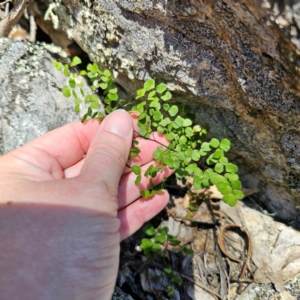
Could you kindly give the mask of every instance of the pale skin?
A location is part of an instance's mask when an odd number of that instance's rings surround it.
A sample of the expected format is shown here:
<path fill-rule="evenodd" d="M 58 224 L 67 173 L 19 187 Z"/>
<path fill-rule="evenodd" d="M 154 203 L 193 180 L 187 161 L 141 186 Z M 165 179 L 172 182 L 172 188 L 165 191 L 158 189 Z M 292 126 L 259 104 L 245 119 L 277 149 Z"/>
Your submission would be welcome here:
<path fill-rule="evenodd" d="M 113 292 L 118 269 L 120 246 L 120 242 L 132 234 L 165 207 L 169 199 L 168 193 L 159 194 L 147 200 L 140 198 L 139 190 L 147 187 L 150 179 L 144 178 L 138 188 L 134 183 L 136 176 L 125 166 L 136 127 L 132 119 L 125 111 L 120 110 L 111 114 L 100 124 L 96 121 L 90 121 L 85 124 L 78 122 L 69 124 L 46 134 L 20 148 L 0 157 L 0 294 L 2 300 L 20 299 L 25 300 L 61 299 L 68 300 L 110 299 Z M 140 165 L 145 170 L 152 161 L 152 154 L 158 143 L 137 137 L 141 151 L 140 155 L 131 162 Z M 154 179 L 154 183 L 158 183 L 171 174 L 171 170 L 166 169 Z M 154 138 L 162 143 L 167 143 L 162 136 L 155 134 Z"/>

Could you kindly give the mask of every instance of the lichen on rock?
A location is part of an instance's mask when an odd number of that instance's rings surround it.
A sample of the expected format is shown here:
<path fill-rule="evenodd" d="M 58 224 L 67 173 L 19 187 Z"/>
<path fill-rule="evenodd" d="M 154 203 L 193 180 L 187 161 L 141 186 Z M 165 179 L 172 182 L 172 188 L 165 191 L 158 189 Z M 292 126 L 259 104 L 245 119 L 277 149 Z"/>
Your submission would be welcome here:
<path fill-rule="evenodd" d="M 111 69 L 117 77 L 117 81 L 131 98 L 135 90 L 141 86 L 142 82 L 150 77 L 167 83 L 173 91 L 173 100 L 190 106 L 195 113 L 198 122 L 210 124 L 211 134 L 220 138 L 227 137 L 231 139 L 234 150 L 232 154 L 238 161 L 241 169 L 247 170 L 241 177 L 246 188 L 260 188 L 259 197 L 271 212 L 277 212 L 278 217 L 291 221 L 300 220 L 296 207 L 300 205 L 300 195 L 297 181 L 290 182 L 293 176 L 300 177 L 299 144 L 289 145 L 285 142 L 289 136 L 297 143 L 300 123 L 300 84 L 299 80 L 300 54 L 298 47 L 299 39 L 295 32 L 300 31 L 300 6 L 293 2 L 272 0 L 258 1 L 234 1 L 230 0 L 200 1 L 137 1 L 117 0 L 77 1 L 62 0 L 60 6 L 58 16 L 61 29 L 69 33 L 88 54 L 91 60 L 103 67 Z M 64 20 L 61 14 L 66 14 L 75 21 L 72 28 Z M 283 193 L 275 194 L 274 186 Z M 274 175 L 275 169 L 278 175 Z"/>

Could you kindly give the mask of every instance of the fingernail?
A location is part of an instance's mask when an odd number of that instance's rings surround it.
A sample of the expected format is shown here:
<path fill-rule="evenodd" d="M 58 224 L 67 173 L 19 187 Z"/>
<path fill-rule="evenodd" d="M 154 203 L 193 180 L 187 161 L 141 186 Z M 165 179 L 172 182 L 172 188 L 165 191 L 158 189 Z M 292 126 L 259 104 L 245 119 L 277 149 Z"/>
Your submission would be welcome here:
<path fill-rule="evenodd" d="M 134 112 L 132 112 L 131 114 L 130 112 L 130 117 L 134 119 L 137 119 L 138 118 L 138 114 Z"/>
<path fill-rule="evenodd" d="M 132 134 L 132 122 L 130 117 L 128 113 L 124 110 L 119 109 L 121 110 L 117 110 L 110 114 L 105 118 L 104 130 L 115 134 L 121 137 L 126 138 L 131 134 Z"/>

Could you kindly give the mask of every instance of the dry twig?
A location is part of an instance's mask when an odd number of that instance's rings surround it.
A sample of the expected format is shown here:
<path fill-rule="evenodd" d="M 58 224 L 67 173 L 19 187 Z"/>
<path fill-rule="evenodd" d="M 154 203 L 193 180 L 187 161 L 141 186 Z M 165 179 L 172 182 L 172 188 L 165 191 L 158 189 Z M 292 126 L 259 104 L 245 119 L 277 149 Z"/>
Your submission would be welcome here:
<path fill-rule="evenodd" d="M 18 22 L 22 16 L 30 1 L 31 0 L 17 0 L 15 4 L 10 12 L 7 17 L 4 18 L 0 23 L 0 37 L 7 37 L 9 34 L 11 30 Z"/>

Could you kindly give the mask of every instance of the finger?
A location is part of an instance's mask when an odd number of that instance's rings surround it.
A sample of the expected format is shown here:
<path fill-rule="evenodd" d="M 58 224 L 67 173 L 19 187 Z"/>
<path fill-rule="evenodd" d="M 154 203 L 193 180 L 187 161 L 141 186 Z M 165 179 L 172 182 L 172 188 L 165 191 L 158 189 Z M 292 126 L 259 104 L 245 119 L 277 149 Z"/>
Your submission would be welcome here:
<path fill-rule="evenodd" d="M 156 147 L 163 145 L 168 146 L 170 142 L 166 140 L 163 135 L 158 133 L 159 132 L 154 132 L 151 140 L 138 137 L 135 139 L 140 143 L 136 146 L 140 149 L 140 151 L 139 155 L 135 158 L 131 159 L 126 164 L 130 166 L 135 165 L 141 166 L 153 160 L 153 155 L 152 157 L 153 152 L 158 148 Z M 71 167 L 64 170 L 65 178 L 69 178 L 77 176 L 79 174 L 82 167 L 84 163 L 84 157 L 83 159 Z M 126 166 L 123 172 L 123 174 L 129 173 L 132 170 Z"/>
<path fill-rule="evenodd" d="M 137 176 L 132 172 L 127 174 L 122 177 L 119 185 L 118 194 L 119 210 L 123 208 L 131 203 L 141 196 L 140 193 L 141 190 L 150 189 L 150 178 L 153 184 L 157 185 L 172 174 L 173 174 L 174 170 L 172 170 L 166 167 L 160 172 L 159 172 L 155 178 L 147 177 L 143 176 L 139 185 L 135 186 L 135 181 Z M 142 171 L 142 175 L 146 171 L 149 166 L 155 162 L 151 162 L 141 167 Z"/>
<path fill-rule="evenodd" d="M 83 124 L 80 121 L 71 123 L 49 132 L 42 136 L 25 145 L 26 149 L 29 147 L 37 148 L 45 152 L 56 159 L 60 165 L 63 170 L 73 165 L 82 159 L 82 158 L 87 152 L 89 148 L 91 142 L 96 132 L 99 127 L 99 122 L 96 120 L 90 120 Z"/>
<path fill-rule="evenodd" d="M 138 230 L 143 224 L 151 219 L 161 211 L 167 204 L 169 200 L 169 194 L 165 190 L 163 194 L 157 194 L 150 198 L 146 199 L 141 198 L 136 201 L 118 212 L 118 217 L 121 223 L 120 230 L 119 229 L 121 240 L 124 240 Z"/>
<path fill-rule="evenodd" d="M 133 130 L 131 118 L 127 112 L 123 110 L 116 110 L 105 118 L 99 127 L 92 140 L 79 176 L 86 182 L 88 182 L 93 190 L 99 191 L 100 186 L 105 188 L 108 193 L 106 196 L 116 197 L 120 179 L 127 161 L 132 141 Z"/>

